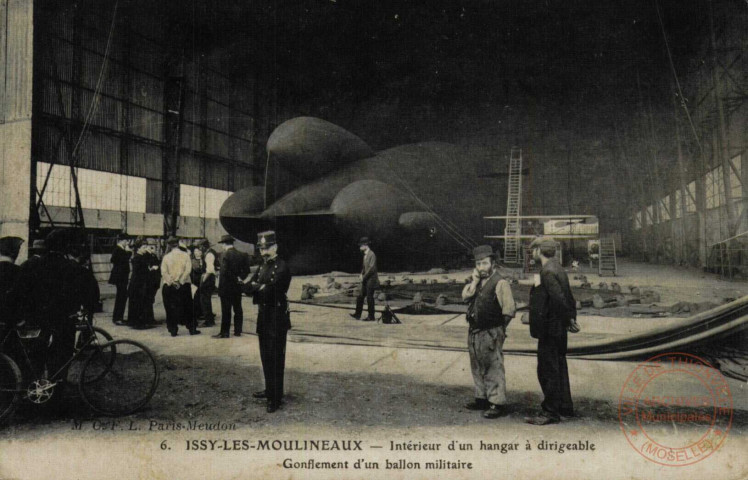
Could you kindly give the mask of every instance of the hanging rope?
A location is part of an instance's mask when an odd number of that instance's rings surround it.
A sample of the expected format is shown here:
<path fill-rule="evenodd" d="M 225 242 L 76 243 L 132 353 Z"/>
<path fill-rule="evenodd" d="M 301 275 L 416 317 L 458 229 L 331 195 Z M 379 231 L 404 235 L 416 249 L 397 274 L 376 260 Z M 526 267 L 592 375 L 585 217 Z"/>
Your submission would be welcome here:
<path fill-rule="evenodd" d="M 691 131 L 699 149 L 702 160 L 705 159 L 704 151 L 697 133 L 690 113 L 683 94 L 681 86 L 675 67 L 672 55 L 661 14 L 658 0 L 654 0 L 654 1 L 659 23 L 668 55 L 669 63 L 682 105 L 688 119 Z"/>
<path fill-rule="evenodd" d="M 82 129 L 74 146 L 71 157 L 73 158 L 77 155 L 78 149 L 88 131 L 90 123 L 98 108 L 99 100 L 104 76 L 107 69 L 108 63 L 116 20 L 119 0 L 117 0 L 115 3 L 106 46 L 104 56 L 97 81 L 94 91 L 94 95 L 87 112 Z"/>
<path fill-rule="evenodd" d="M 461 232 L 458 227 L 451 224 L 437 213 L 417 195 L 411 187 L 403 179 L 398 176 L 389 165 L 388 168 L 394 177 L 407 191 L 412 197 L 430 213 L 436 222 L 446 231 L 449 236 L 463 247 L 467 249 L 470 249 L 478 245 L 471 238 Z"/>

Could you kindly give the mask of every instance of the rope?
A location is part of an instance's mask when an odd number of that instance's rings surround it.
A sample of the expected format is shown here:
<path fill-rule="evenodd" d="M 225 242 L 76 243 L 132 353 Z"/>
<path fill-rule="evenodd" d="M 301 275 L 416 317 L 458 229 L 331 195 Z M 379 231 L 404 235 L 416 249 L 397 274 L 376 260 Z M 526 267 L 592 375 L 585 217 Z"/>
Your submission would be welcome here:
<path fill-rule="evenodd" d="M 681 86 L 674 64 L 668 39 L 665 30 L 659 6 L 658 0 L 654 0 L 654 2 L 660 26 L 667 52 L 670 66 L 682 105 L 690 125 L 691 131 L 698 146 L 702 160 L 705 158 L 703 148 L 697 133 L 691 116 L 683 94 Z"/>
<path fill-rule="evenodd" d="M 427 209 L 427 210 L 447 233 L 451 237 L 458 243 L 465 248 L 469 249 L 477 245 L 471 238 L 463 234 L 456 226 L 452 225 L 445 219 L 438 214 L 416 194 L 408 184 L 393 171 L 391 167 L 388 166 L 388 168 L 395 178 L 410 194 L 417 202 Z"/>
<path fill-rule="evenodd" d="M 87 112 L 83 127 L 74 147 L 71 156 L 74 158 L 82 141 L 88 130 L 91 120 L 95 114 L 98 106 L 103 78 L 107 68 L 116 20 L 119 0 L 117 0 L 114 6 L 113 13 L 104 56 L 94 92 L 94 96 Z"/>

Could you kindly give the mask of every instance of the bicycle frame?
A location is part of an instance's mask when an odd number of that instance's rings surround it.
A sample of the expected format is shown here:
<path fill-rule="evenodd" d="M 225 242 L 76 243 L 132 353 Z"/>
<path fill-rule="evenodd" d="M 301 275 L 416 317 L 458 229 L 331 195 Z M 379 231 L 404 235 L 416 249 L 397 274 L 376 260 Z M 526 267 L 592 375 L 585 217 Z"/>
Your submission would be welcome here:
<path fill-rule="evenodd" d="M 33 378 L 27 379 L 31 382 L 42 379 L 42 374 L 37 370 L 26 346 L 23 341 L 18 327 L 11 327 L 0 342 L 0 352 L 4 353 L 19 364 L 23 371 L 30 372 Z M 96 336 L 93 332 L 93 328 L 91 323 L 86 317 L 86 324 L 81 327 L 85 328 L 87 325 L 89 330 L 92 334 L 85 338 L 83 342 L 76 342 L 74 349 L 73 355 L 62 365 L 60 369 L 52 374 L 46 379 L 55 384 L 59 381 L 59 377 L 81 354 L 87 347 L 94 346 L 100 349 Z M 17 355 L 22 353 L 23 357 L 20 360 Z M 53 333 L 48 333 L 43 336 L 53 335 Z M 18 362 L 22 359 L 22 365 Z"/>

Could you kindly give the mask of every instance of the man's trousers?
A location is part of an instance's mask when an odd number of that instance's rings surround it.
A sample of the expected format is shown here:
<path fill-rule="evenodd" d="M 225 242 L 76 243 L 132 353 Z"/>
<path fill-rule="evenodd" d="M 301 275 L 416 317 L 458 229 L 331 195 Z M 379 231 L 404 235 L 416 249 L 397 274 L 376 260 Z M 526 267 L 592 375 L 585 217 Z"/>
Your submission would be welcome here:
<path fill-rule="evenodd" d="M 282 332 L 262 333 L 258 334 L 260 352 L 265 382 L 265 391 L 269 402 L 279 404 L 283 398 L 284 382 L 285 356 L 286 350 L 287 330 Z"/>
<path fill-rule="evenodd" d="M 544 399 L 541 405 L 545 413 L 549 416 L 557 419 L 561 416 L 573 416 L 573 408 L 566 357 L 567 345 L 567 335 L 564 331 L 563 336 L 541 336 L 538 341 L 538 358 L 537 373 L 540 385 L 544 395 Z"/>
<path fill-rule="evenodd" d="M 228 335 L 231 325 L 231 316 L 232 308 L 234 313 L 234 334 L 241 334 L 243 331 L 243 320 L 242 297 L 241 291 L 236 293 L 228 295 L 220 296 L 222 316 L 221 321 L 221 334 Z"/>
<path fill-rule="evenodd" d="M 490 329 L 480 330 L 470 330 L 468 337 L 468 347 L 470 359 L 471 369 L 475 385 L 475 399 L 487 399 L 491 404 L 502 405 L 507 404 L 505 370 L 504 366 L 503 345 L 505 338 L 504 327 L 495 327 Z"/>

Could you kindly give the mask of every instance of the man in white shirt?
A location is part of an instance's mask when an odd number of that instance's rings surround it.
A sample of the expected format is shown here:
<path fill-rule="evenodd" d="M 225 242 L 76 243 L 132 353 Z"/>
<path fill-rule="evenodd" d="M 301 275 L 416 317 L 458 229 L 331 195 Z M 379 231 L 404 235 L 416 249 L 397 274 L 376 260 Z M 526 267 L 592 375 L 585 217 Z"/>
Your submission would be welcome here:
<path fill-rule="evenodd" d="M 190 256 L 186 249 L 180 248 L 179 241 L 176 237 L 171 237 L 167 240 L 167 244 L 171 249 L 162 259 L 161 267 L 162 283 L 163 281 L 162 293 L 167 319 L 167 328 L 173 337 L 177 336 L 178 326 L 181 319 L 192 335 L 201 333 L 196 329 L 191 307 L 191 285 L 190 276 L 192 269 L 192 264 Z"/>

